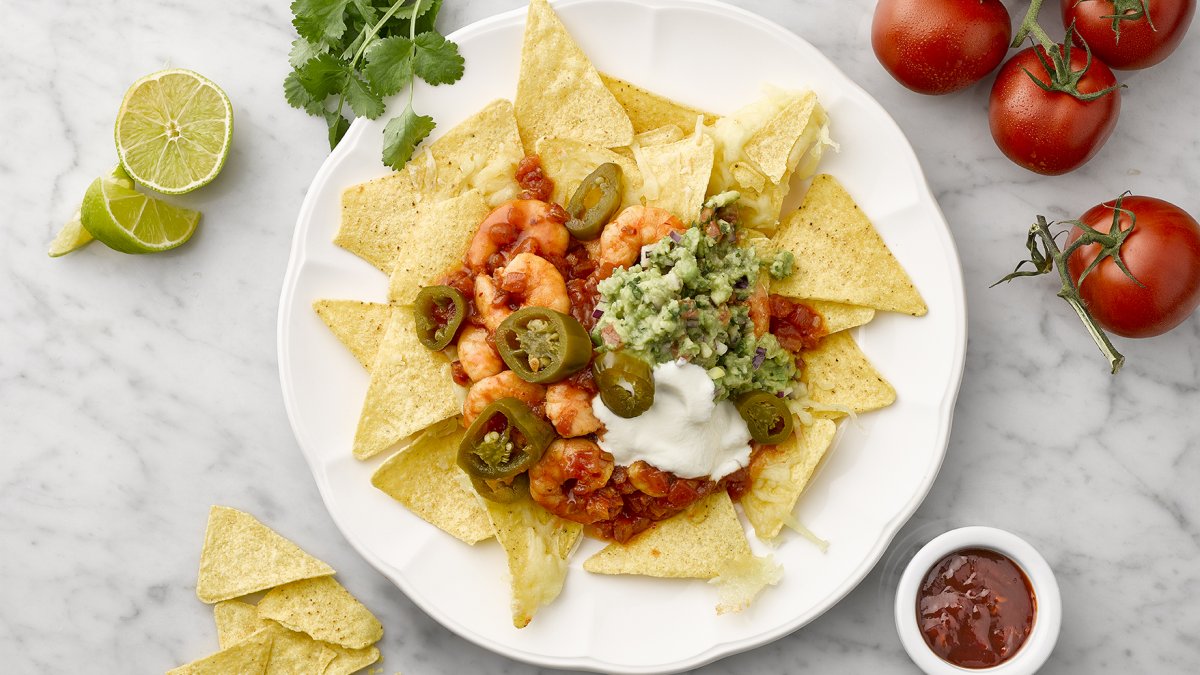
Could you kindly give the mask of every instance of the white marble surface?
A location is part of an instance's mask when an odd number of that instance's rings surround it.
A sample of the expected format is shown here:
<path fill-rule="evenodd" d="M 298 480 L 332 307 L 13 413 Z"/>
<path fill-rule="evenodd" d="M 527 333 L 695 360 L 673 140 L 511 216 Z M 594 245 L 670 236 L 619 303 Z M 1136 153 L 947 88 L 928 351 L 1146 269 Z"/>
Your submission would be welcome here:
<path fill-rule="evenodd" d="M 326 153 L 323 123 L 286 106 L 280 87 L 292 34 L 286 0 L 133 3 L 102 0 L 0 1 L 1 120 L 0 201 L 6 214 L 0 232 L 0 575 L 0 651 L 4 672 L 158 672 L 215 648 L 211 611 L 193 596 L 195 569 L 208 506 L 216 502 L 248 509 L 338 569 L 343 583 L 366 601 L 386 625 L 383 667 L 390 673 L 535 673 L 465 642 L 432 621 L 350 550 L 326 514 L 285 419 L 276 369 L 275 342 L 277 299 L 299 203 Z M 998 154 L 986 130 L 986 86 L 937 100 L 911 94 L 887 77 L 869 49 L 870 0 L 739 0 L 738 4 L 778 22 L 817 45 L 885 105 L 912 140 L 955 235 L 963 259 L 970 313 L 969 355 L 947 460 L 928 499 L 877 568 L 844 602 L 807 627 L 771 645 L 707 666 L 703 673 L 916 672 L 898 645 L 889 611 L 897 564 L 917 544 L 954 525 L 985 524 L 1014 530 L 1037 545 L 1057 571 L 1066 608 L 1061 640 L 1045 672 L 1196 672 L 1200 663 L 1200 316 L 1155 341 L 1120 341 L 1129 365 L 1114 379 L 1048 278 L 988 289 L 1018 258 L 1033 214 L 1069 218 L 1125 189 L 1158 195 L 1200 214 L 1200 28 L 1167 64 L 1125 78 L 1124 110 L 1116 135 L 1096 160 L 1071 176 L 1045 180 L 1017 168 Z M 233 153 L 218 182 L 182 201 L 204 208 L 202 229 L 185 248 L 163 255 L 134 259 L 97 246 L 57 261 L 45 257 L 46 245 L 91 180 L 114 162 L 110 125 L 123 92 L 136 77 L 168 65 L 193 68 L 218 81 L 234 101 L 237 119 Z M 521 4 L 522 0 L 445 0 L 443 32 Z"/>

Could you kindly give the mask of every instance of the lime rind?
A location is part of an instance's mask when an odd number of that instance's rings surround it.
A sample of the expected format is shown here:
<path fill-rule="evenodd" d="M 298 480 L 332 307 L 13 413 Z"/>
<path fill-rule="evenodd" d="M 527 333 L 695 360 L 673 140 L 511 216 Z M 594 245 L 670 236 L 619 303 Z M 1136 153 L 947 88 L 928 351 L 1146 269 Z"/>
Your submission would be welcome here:
<path fill-rule="evenodd" d="M 138 192 L 131 183 L 116 175 L 99 177 L 89 186 L 80 209 L 82 226 L 96 239 L 117 251 L 132 254 L 152 253 L 172 249 L 186 242 L 194 233 L 201 214 L 196 211 L 175 206 Z"/>
<path fill-rule="evenodd" d="M 170 69 L 151 74 L 140 79 L 131 86 L 123 99 L 114 130 L 114 136 L 120 162 L 138 184 L 164 194 L 183 194 L 208 184 L 219 174 L 227 158 L 233 130 L 233 112 L 229 99 L 215 83 L 190 70 Z"/>

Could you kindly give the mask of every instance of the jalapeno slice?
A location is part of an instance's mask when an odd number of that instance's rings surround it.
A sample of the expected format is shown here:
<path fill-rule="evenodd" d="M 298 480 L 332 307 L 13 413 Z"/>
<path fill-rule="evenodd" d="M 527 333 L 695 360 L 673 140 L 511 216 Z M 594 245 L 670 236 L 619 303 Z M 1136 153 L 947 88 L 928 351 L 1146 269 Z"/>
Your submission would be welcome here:
<path fill-rule="evenodd" d="M 583 180 L 569 201 L 566 208 L 569 218 L 565 225 L 572 236 L 581 240 L 592 240 L 599 236 L 603 228 L 609 221 L 620 205 L 622 194 L 622 171 L 620 166 L 610 162 L 599 166 Z"/>
<path fill-rule="evenodd" d="M 521 473 L 506 479 L 490 480 L 471 477 L 471 482 L 478 494 L 488 500 L 500 503 L 511 503 L 529 495 L 528 473 Z"/>
<path fill-rule="evenodd" d="M 474 479 L 496 481 L 509 478 L 524 471 L 537 462 L 556 435 L 552 426 L 536 414 L 523 402 L 515 398 L 502 398 L 487 406 L 472 423 L 460 444 L 457 459 L 458 465 Z"/>
<path fill-rule="evenodd" d="M 466 300 L 460 291 L 450 286 L 428 286 L 420 290 L 415 301 L 415 321 L 418 339 L 422 345 L 433 351 L 440 351 L 452 342 L 466 317 L 467 307 Z"/>
<path fill-rule="evenodd" d="M 526 381 L 536 383 L 550 383 L 560 381 L 580 370 L 591 360 L 592 350 L 591 338 L 579 322 L 571 316 L 546 308 L 538 307 L 527 307 L 514 312 L 500 324 L 494 335 L 497 348 L 503 360 L 516 375 Z"/>
<path fill-rule="evenodd" d="M 746 423 L 752 437 L 756 441 L 763 444 L 779 444 L 791 436 L 794 427 L 793 415 L 784 400 L 768 392 L 759 391 L 744 394 L 736 399 L 735 405 L 740 415 Z"/>
<path fill-rule="evenodd" d="M 642 359 L 622 351 L 607 351 L 597 357 L 593 363 L 593 371 L 602 402 L 615 414 L 624 418 L 635 418 L 650 408 L 653 403 L 655 388 L 652 369 L 648 363 Z"/>

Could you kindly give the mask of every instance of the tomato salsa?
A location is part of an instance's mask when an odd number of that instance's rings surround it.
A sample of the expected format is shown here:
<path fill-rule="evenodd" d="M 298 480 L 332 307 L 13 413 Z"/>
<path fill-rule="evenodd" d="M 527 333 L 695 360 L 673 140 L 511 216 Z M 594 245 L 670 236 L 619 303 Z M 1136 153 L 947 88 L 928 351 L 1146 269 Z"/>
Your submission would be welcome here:
<path fill-rule="evenodd" d="M 953 552 L 938 561 L 927 573 L 918 592 L 916 609 L 919 628 L 926 643 L 932 651 L 945 661 L 963 668 L 989 668 L 1005 662 L 1018 652 L 1029 637 L 1035 621 L 1037 606 L 1035 594 L 1024 571 L 1007 556 L 989 549 L 969 548 Z"/>

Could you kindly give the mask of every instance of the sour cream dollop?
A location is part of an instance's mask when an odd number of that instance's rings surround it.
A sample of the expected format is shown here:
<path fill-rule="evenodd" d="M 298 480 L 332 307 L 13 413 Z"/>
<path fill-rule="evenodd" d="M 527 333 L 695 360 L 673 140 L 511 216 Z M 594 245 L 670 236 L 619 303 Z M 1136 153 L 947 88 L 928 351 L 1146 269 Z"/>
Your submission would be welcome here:
<path fill-rule="evenodd" d="M 653 405 L 640 416 L 626 419 L 617 415 L 606 407 L 598 395 L 592 401 L 593 413 L 607 428 L 598 445 L 613 456 L 616 464 L 628 466 L 639 460 L 684 478 L 708 478 L 715 481 L 749 464 L 751 432 L 730 401 L 714 402 L 715 386 L 704 368 L 684 361 L 660 363 L 653 371 L 655 390 Z"/>

